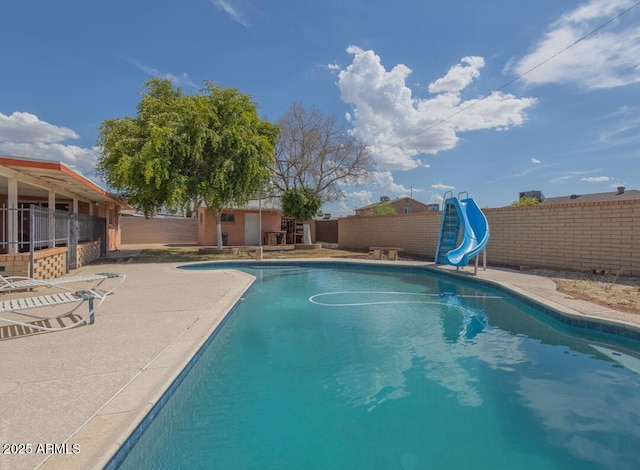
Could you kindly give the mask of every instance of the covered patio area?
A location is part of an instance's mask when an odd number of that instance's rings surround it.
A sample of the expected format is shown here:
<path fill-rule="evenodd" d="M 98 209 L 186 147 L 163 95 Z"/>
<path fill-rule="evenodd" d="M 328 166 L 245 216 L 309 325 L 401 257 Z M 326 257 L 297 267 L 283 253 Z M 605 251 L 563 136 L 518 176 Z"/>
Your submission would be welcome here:
<path fill-rule="evenodd" d="M 129 207 L 128 205 L 79 173 L 60 162 L 5 156 L 0 156 L 0 272 L 4 275 L 21 275 L 44 279 L 57 277 L 96 259 L 119 246 L 121 237 L 119 219 L 121 210 Z"/>

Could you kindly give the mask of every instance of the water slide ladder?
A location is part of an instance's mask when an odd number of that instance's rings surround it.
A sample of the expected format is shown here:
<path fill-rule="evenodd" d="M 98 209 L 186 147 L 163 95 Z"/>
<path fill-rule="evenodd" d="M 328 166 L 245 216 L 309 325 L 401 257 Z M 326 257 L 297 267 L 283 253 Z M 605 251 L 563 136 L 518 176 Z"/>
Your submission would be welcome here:
<path fill-rule="evenodd" d="M 473 274 L 477 274 L 478 263 L 480 254 L 483 253 L 483 266 L 486 270 L 486 253 L 485 248 L 489 238 L 489 228 L 486 218 L 473 199 L 469 198 L 467 192 L 461 192 L 456 199 L 451 191 L 447 191 L 444 195 L 443 212 L 435 260 L 437 264 L 453 264 L 457 269 L 466 265 L 470 259 L 475 257 L 475 270 Z M 462 198 L 463 193 L 466 197 Z"/>
<path fill-rule="evenodd" d="M 440 236 L 439 237 L 435 260 L 437 264 L 445 264 L 445 255 L 456 247 L 458 241 L 460 225 L 460 216 L 455 205 L 452 200 L 453 194 L 450 190 L 444 193 L 443 216 L 441 220 Z M 448 199 L 446 195 L 450 193 L 450 197 Z"/>

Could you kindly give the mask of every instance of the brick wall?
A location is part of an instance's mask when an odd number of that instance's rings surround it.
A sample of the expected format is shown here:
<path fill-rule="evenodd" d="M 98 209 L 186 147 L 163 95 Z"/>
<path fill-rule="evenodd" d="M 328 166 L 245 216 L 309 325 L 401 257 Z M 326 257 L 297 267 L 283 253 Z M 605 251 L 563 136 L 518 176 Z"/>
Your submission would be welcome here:
<path fill-rule="evenodd" d="M 62 276 L 67 273 L 67 247 L 61 247 L 34 251 L 34 272 L 33 277 L 36 279 L 53 279 Z"/>
<path fill-rule="evenodd" d="M 58 247 L 49 249 L 37 250 L 34 253 L 34 272 L 33 277 L 36 279 L 51 279 L 59 277 L 67 273 L 67 247 Z M 21 253 L 13 255 L 0 255 L 0 273 L 5 276 L 30 276 L 30 266 L 29 253 Z"/>
<path fill-rule="evenodd" d="M 33 275 L 35 279 L 53 279 L 61 276 L 67 273 L 67 247 L 57 247 L 39 250 L 34 251 L 34 270 Z M 29 253 L 20 253 L 13 255 L 0 255 L 0 274 L 7 276 L 30 276 L 30 266 Z M 91 242 L 86 242 L 78 245 L 78 268 L 100 258 L 100 241 L 95 241 Z"/>
<path fill-rule="evenodd" d="M 338 219 L 338 245 L 344 248 L 367 249 L 371 246 L 386 246 L 403 248 L 410 253 L 433 258 L 437 243 L 437 238 L 440 222 L 440 212 L 425 212 L 405 215 L 401 214 L 377 217 L 371 216 L 362 216 L 342 218 Z"/>
<path fill-rule="evenodd" d="M 123 244 L 143 244 L 166 243 L 182 243 L 197 244 L 198 240 L 198 224 L 197 219 L 185 218 L 160 218 L 146 219 L 143 217 L 120 217 L 120 224 L 122 236 L 121 240 Z"/>
<path fill-rule="evenodd" d="M 602 270 L 630 275 L 640 275 L 640 200 L 599 203 L 583 203 L 515 208 L 486 209 L 485 213 L 489 222 L 491 237 L 487 249 L 488 262 L 507 265 L 545 267 L 583 271 Z"/>
<path fill-rule="evenodd" d="M 100 240 L 95 240 L 97 241 L 85 242 L 78 244 L 77 267 L 79 268 L 92 262 L 100 258 Z"/>
<path fill-rule="evenodd" d="M 541 267 L 582 271 L 602 270 L 630 275 L 640 275 L 640 200 L 599 203 L 579 203 L 548 206 L 542 205 L 527 207 L 508 207 L 482 210 L 488 219 L 491 235 L 487 250 L 487 263 L 495 265 Z M 349 217 L 339 219 L 339 246 L 345 248 L 366 249 L 371 246 L 398 246 L 410 253 L 433 259 L 437 245 L 441 212 L 379 217 Z"/>
<path fill-rule="evenodd" d="M 29 265 L 30 261 L 29 257 L 29 253 L 19 253 L 21 254 L 7 255 L 6 254 L 0 255 L 0 273 L 4 276 L 29 276 Z"/>

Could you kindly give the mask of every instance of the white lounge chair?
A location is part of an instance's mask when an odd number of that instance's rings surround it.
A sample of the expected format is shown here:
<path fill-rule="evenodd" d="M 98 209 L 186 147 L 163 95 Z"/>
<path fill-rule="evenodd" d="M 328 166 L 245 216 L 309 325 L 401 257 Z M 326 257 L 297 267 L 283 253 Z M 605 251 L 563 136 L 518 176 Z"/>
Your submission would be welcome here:
<path fill-rule="evenodd" d="M 126 275 L 122 273 L 90 273 L 81 275 L 68 276 L 47 280 L 40 280 L 23 276 L 0 276 L 0 293 L 28 289 L 35 289 L 45 287 L 58 287 L 62 284 L 79 283 L 95 283 L 89 289 L 94 291 L 103 293 L 105 296 L 110 294 L 125 280 Z M 102 291 L 101 286 L 107 280 L 119 279 L 119 281 L 108 290 Z"/>
<path fill-rule="evenodd" d="M 9 327 L 0 325 L 0 329 L 11 329 L 11 334 L 3 335 L 4 331 L 0 331 L 0 336 L 13 336 L 32 333 L 30 329 L 41 331 L 55 331 L 69 329 L 84 324 L 93 324 L 95 311 L 104 301 L 125 279 L 127 275 L 120 273 L 94 273 L 62 277 L 49 280 L 40 280 L 22 276 L 0 276 L 0 314 L 5 313 L 11 314 L 0 316 L 0 322 L 9 323 Z M 40 291 L 47 288 L 46 295 L 35 292 L 31 296 L 17 297 L 16 291 Z M 56 307 L 64 304 L 71 308 L 55 308 L 55 314 L 46 316 L 40 314 L 50 307 Z M 90 287 L 83 289 L 73 289 L 66 286 L 73 283 L 91 283 Z M 85 304 L 88 308 L 88 314 L 84 317 L 76 314 L 77 310 Z M 102 284 L 110 279 L 118 282 L 103 290 Z M 4 300 L 5 294 L 12 297 Z M 49 294 L 49 289 L 54 291 Z"/>
<path fill-rule="evenodd" d="M 6 300 L 0 300 L 0 314 L 14 314 L 11 318 L 4 315 L 0 317 L 0 321 L 26 329 L 26 334 L 30 333 L 29 329 L 40 331 L 55 331 L 69 329 L 84 324 L 94 324 L 95 309 L 100 305 L 106 296 L 104 293 L 87 290 L 74 291 L 60 286 L 60 292 L 51 294 L 28 297 L 19 297 Z M 56 314 L 47 316 L 40 314 L 48 309 L 57 307 L 65 304 L 71 308 L 56 309 Z M 89 311 L 85 317 L 76 315 L 77 310 L 86 304 Z M 57 320 L 58 326 L 51 325 L 51 320 Z"/>

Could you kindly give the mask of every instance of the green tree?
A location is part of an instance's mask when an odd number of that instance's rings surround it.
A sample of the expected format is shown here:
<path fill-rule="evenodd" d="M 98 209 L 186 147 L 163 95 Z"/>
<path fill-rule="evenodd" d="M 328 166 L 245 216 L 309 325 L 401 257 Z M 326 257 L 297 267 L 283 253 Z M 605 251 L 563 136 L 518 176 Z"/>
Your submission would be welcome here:
<path fill-rule="evenodd" d="M 397 213 L 395 208 L 389 203 L 382 203 L 384 204 L 379 204 L 367 211 L 365 215 L 374 216 L 379 216 L 394 215 Z"/>
<path fill-rule="evenodd" d="M 520 206 L 524 207 L 528 206 L 532 206 L 540 204 L 540 200 L 538 198 L 526 196 L 522 196 L 519 200 L 512 203 L 513 206 Z"/>
<path fill-rule="evenodd" d="M 167 176 L 179 163 L 172 149 L 174 135 L 178 132 L 176 119 L 179 114 L 182 94 L 180 89 L 174 91 L 169 81 L 153 80 L 145 84 L 146 92 L 137 107 L 137 116 L 107 120 L 101 125 L 97 143 L 102 147 L 102 154 L 98 163 L 97 170 L 109 186 L 126 195 L 127 201 L 149 217 L 166 205 L 173 208 L 184 197 L 178 180 Z"/>
<path fill-rule="evenodd" d="M 268 179 L 274 156 L 274 148 L 278 133 L 277 127 L 258 117 L 256 104 L 236 88 L 224 88 L 208 80 L 200 95 L 185 95 L 180 88 L 175 89 L 169 80 L 153 79 L 146 82 L 136 116 L 107 120 L 101 125 L 98 144 L 103 148 L 97 170 L 110 187 L 128 195 L 128 202 L 149 217 L 162 208 L 172 209 L 185 206 L 191 201 L 203 201 L 216 217 L 218 247 L 222 247 L 220 216 L 222 209 L 231 205 L 243 205 L 259 191 L 262 182 Z"/>
<path fill-rule="evenodd" d="M 281 201 L 284 214 L 297 220 L 303 222 L 303 243 L 308 245 L 311 244 L 311 238 L 309 221 L 316 215 L 322 204 L 322 200 L 318 194 L 314 189 L 303 186 L 299 188 L 286 190 L 282 195 Z"/>

